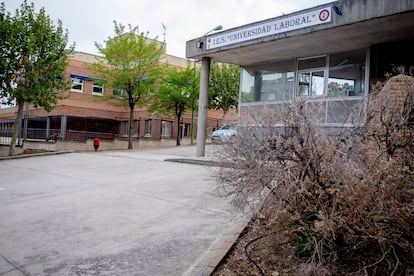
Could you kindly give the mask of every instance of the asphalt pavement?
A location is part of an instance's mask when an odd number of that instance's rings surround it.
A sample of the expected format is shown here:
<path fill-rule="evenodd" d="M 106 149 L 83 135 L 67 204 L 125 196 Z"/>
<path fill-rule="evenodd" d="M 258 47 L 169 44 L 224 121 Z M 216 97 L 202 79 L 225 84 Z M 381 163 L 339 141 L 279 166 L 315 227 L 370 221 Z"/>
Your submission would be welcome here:
<path fill-rule="evenodd" d="M 218 197 L 215 191 L 217 185 L 212 176 L 216 168 L 209 163 L 214 157 L 214 151 L 207 149 L 207 157 L 195 158 L 195 146 L 185 146 L 157 150 L 92 152 L 43 155 L 24 158 L 0 160 L 0 276 L 31 275 L 209 275 L 230 247 L 247 222 L 230 207 L 229 198 Z M 167 159 L 185 161 L 168 163 Z"/>

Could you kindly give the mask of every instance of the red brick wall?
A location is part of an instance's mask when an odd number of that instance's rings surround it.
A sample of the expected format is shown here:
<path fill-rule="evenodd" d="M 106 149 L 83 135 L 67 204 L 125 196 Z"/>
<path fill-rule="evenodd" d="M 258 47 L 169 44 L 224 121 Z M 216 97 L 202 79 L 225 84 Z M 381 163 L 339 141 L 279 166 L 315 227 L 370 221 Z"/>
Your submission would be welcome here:
<path fill-rule="evenodd" d="M 30 106 L 29 111 L 29 116 L 48 116 L 63 115 L 83 117 L 90 117 L 127 121 L 129 118 L 129 110 L 124 106 L 122 106 L 120 100 L 113 99 L 109 100 L 106 98 L 92 94 L 92 81 L 84 80 L 83 92 L 76 92 L 68 90 L 59 92 L 63 99 L 59 100 L 58 104 L 51 112 L 47 112 L 43 109 Z M 140 121 L 139 130 L 140 137 L 144 137 L 145 127 L 145 119 L 152 119 L 151 134 L 152 132 L 152 139 L 160 139 L 161 135 L 161 120 L 167 120 L 172 122 L 171 138 L 176 138 L 179 129 L 176 122 L 176 118 L 160 114 L 156 117 L 150 113 L 144 108 L 136 108 L 134 114 L 134 119 Z M 83 53 L 76 57 L 79 59 L 85 58 L 89 63 L 75 59 L 76 58 L 69 59 L 65 76 L 66 80 L 70 80 L 70 74 L 80 75 L 90 77 L 98 77 L 90 67 L 91 61 L 95 57 Z M 216 110 L 208 110 L 207 133 L 210 134 L 212 130 L 220 127 L 223 123 L 223 113 Z M 5 111 L 1 109 L 0 118 L 14 118 L 18 108 L 10 108 Z M 191 125 L 191 111 L 187 111 L 182 118 L 183 123 Z M 227 118 L 232 120 L 237 119 L 237 113 L 233 110 L 227 114 Z M 112 88 L 104 88 L 104 95 L 108 95 L 112 94 Z M 195 113 L 194 124 L 197 125 L 197 116 Z M 195 130 L 195 137 L 197 133 Z"/>

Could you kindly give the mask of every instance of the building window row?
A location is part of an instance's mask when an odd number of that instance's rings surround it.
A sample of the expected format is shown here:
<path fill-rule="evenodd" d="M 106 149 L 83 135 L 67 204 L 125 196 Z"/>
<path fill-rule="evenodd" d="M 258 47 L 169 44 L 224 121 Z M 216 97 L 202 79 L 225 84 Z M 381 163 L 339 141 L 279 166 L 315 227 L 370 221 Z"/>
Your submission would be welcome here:
<path fill-rule="evenodd" d="M 74 92 L 78 92 L 83 93 L 84 91 L 85 82 L 87 81 L 91 82 L 92 88 L 92 93 L 93 95 L 102 96 L 105 94 L 105 87 L 103 84 L 103 80 L 91 77 L 72 74 L 71 75 L 71 91 Z M 115 85 L 112 89 L 112 95 L 119 97 L 123 96 L 123 91 L 120 87 L 116 86 Z"/>
<path fill-rule="evenodd" d="M 365 71 L 366 49 L 359 50 L 320 56 L 314 57 L 302 58 L 250 67 L 242 68 L 241 91 L 241 103 L 257 102 L 280 101 L 292 100 L 295 97 L 340 97 L 363 96 L 365 89 Z"/>
<path fill-rule="evenodd" d="M 172 133 L 173 123 L 170 121 L 166 121 L 162 120 L 161 123 L 161 137 L 164 138 L 168 138 L 172 137 Z M 149 119 L 144 120 L 144 137 L 152 137 L 152 126 L 153 120 Z M 139 135 L 139 125 L 140 121 L 138 120 L 134 120 L 132 124 L 132 136 L 134 137 L 138 137 Z M 129 122 L 127 121 L 122 121 L 121 124 L 121 136 L 125 137 L 128 136 Z"/>

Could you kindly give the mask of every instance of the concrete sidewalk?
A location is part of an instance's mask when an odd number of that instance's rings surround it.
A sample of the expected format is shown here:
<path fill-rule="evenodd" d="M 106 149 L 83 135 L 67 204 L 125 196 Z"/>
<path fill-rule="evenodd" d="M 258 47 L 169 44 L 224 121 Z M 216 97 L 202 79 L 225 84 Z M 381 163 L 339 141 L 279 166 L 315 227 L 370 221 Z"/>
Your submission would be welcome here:
<path fill-rule="evenodd" d="M 216 185 L 211 176 L 213 167 L 163 161 L 167 159 L 204 160 L 214 161 L 214 152 L 207 148 L 206 157 L 196 158 L 194 145 L 146 151 L 121 151 L 89 153 L 73 153 L 60 155 L 38 156 L 34 158 L 11 159 L 0 162 L 0 275 L 209 275 L 230 247 L 247 222 L 232 212 L 228 199 L 214 196 Z"/>

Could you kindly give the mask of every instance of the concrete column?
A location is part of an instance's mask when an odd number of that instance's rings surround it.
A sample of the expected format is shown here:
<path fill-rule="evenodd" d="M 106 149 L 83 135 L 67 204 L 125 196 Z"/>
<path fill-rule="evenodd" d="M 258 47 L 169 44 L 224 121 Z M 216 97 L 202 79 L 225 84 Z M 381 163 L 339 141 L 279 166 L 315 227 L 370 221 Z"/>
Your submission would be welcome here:
<path fill-rule="evenodd" d="M 199 104 L 198 111 L 197 136 L 196 143 L 196 156 L 198 157 L 205 156 L 206 129 L 207 127 L 207 116 L 208 96 L 208 92 L 210 69 L 210 57 L 203 57 L 202 60 L 200 82 Z"/>
<path fill-rule="evenodd" d="M 61 140 L 66 140 L 65 137 L 66 139 L 66 135 L 67 121 L 67 116 L 65 115 L 61 115 L 61 120 L 60 137 L 63 139 Z"/>
<path fill-rule="evenodd" d="M 45 139 L 48 140 L 50 136 L 50 129 L 51 123 L 50 116 L 47 117 L 46 126 L 46 130 L 45 137 L 46 135 Z"/>

